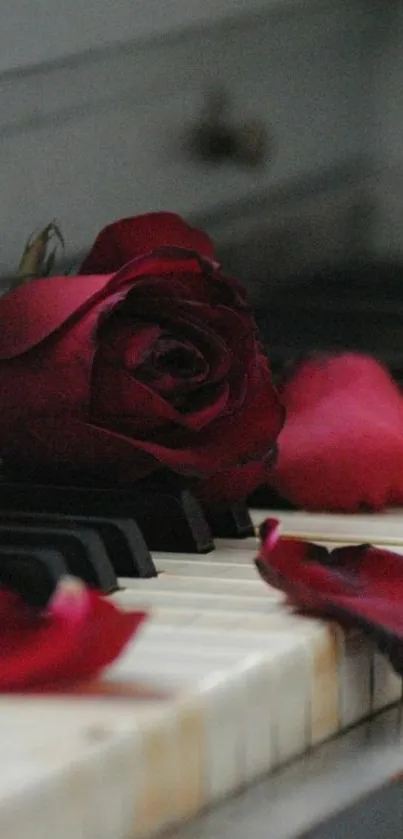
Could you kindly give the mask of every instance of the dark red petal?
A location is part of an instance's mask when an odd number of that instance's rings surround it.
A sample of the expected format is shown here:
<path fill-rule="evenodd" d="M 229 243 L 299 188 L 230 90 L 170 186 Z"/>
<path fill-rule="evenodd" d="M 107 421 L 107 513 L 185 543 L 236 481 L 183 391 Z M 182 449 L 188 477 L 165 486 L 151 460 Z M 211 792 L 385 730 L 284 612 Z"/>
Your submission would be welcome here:
<path fill-rule="evenodd" d="M 245 384 L 246 390 L 243 404 L 237 403 L 232 412 L 230 403 L 226 413 L 204 428 L 202 434 L 183 434 L 172 449 L 167 447 L 169 436 L 165 446 L 148 441 L 142 443 L 142 450 L 153 456 L 164 465 L 175 470 L 189 475 L 194 474 L 200 477 L 206 477 L 249 461 L 265 458 L 276 440 L 283 423 L 284 413 L 272 383 L 266 360 L 262 357 L 256 360 L 255 365 L 249 369 Z"/>
<path fill-rule="evenodd" d="M 7 463 L 25 463 L 32 468 L 45 469 L 60 465 L 75 470 L 87 470 L 91 473 L 107 476 L 111 481 L 128 482 L 147 476 L 160 467 L 158 459 L 144 450 L 142 441 L 133 440 L 124 434 L 66 415 L 62 423 L 58 417 L 36 417 L 6 435 L 0 424 L 0 440 L 6 440 L 1 454 Z"/>
<path fill-rule="evenodd" d="M 214 259 L 214 247 L 207 234 L 190 226 L 176 214 L 165 212 L 147 214 L 124 219 L 107 226 L 98 235 L 90 252 L 84 261 L 80 270 L 80 274 L 105 273 L 111 273 L 119 270 L 123 265 L 136 258 L 152 252 L 162 246 L 167 246 L 192 250 L 209 259 Z"/>
<path fill-rule="evenodd" d="M 377 641 L 386 636 L 394 638 L 403 655 L 403 559 L 401 555 L 388 551 L 362 545 L 335 550 L 326 557 L 323 553 L 321 561 L 315 561 L 316 546 L 289 538 L 279 538 L 276 526 L 269 522 L 265 526 L 263 543 L 256 559 L 257 569 L 265 581 L 283 591 L 298 606 L 323 616 L 337 617 L 341 621 L 361 627 Z"/>
<path fill-rule="evenodd" d="M 215 276 L 212 267 L 208 272 L 204 271 L 202 266 L 192 253 L 181 252 L 181 257 L 160 256 L 153 254 L 137 259 L 125 265 L 115 276 L 115 282 L 117 286 L 132 285 L 133 289 L 131 295 L 133 302 L 133 311 L 136 311 L 139 302 L 146 301 L 157 306 L 160 301 L 167 301 L 170 305 L 174 301 L 189 301 L 193 303 L 219 304 L 224 296 L 220 294 L 221 284 L 213 282 Z"/>
<path fill-rule="evenodd" d="M 131 301 L 126 300 L 118 313 L 105 320 L 105 327 L 100 337 L 97 363 L 100 368 L 111 359 L 137 374 L 136 370 L 147 357 L 146 350 L 162 346 L 162 341 L 174 342 L 193 351 L 208 367 L 208 375 L 202 379 L 208 383 L 222 382 L 234 369 L 238 360 L 234 355 L 233 346 L 237 349 L 240 363 L 246 366 L 248 362 L 248 347 L 250 339 L 245 337 L 250 331 L 236 313 L 221 313 L 221 321 L 217 321 L 217 312 L 212 305 L 196 305 L 190 301 L 172 302 L 162 309 L 161 301 L 155 301 L 152 306 L 144 301 L 136 302 L 137 313 L 131 314 Z M 138 375 L 141 380 L 148 381 L 139 370 Z M 229 341 L 225 340 L 226 328 L 229 333 Z"/>
<path fill-rule="evenodd" d="M 246 299 L 245 292 L 234 279 L 221 274 L 218 264 L 204 259 L 198 259 L 193 252 L 164 250 L 140 257 L 126 264 L 115 276 L 117 286 L 135 280 L 135 295 L 137 299 L 141 298 L 158 300 L 162 298 L 173 299 L 220 305 L 251 317 L 252 313 Z"/>
<path fill-rule="evenodd" d="M 214 390 L 214 394 L 207 388 L 201 391 L 198 405 L 196 406 L 196 402 L 194 399 L 192 409 L 185 413 L 181 412 L 181 420 L 184 426 L 191 432 L 201 432 L 218 419 L 228 410 L 228 406 L 230 399 L 229 388 L 228 384 L 224 384 L 219 388 Z M 190 407 L 192 404 L 192 396 L 190 396 L 188 402 Z"/>
<path fill-rule="evenodd" d="M 2 427 L 0 416 L 0 439 L 4 443 L 3 456 L 8 462 L 24 458 L 26 463 L 47 466 L 62 464 L 72 467 L 94 470 L 101 469 L 113 479 L 124 480 L 136 480 L 163 466 L 182 474 L 207 477 L 245 461 L 265 456 L 275 441 L 283 420 L 283 412 L 269 378 L 256 372 L 250 375 L 250 389 L 247 393 L 244 404 L 232 413 L 228 412 L 205 427 L 202 433 L 195 431 L 186 429 L 184 420 L 175 411 L 175 417 L 182 419 L 182 424 L 166 428 L 160 436 L 154 430 L 162 415 L 169 420 L 167 412 L 173 412 L 169 405 L 143 386 L 141 400 L 139 383 L 132 382 L 138 400 L 137 411 L 141 411 L 144 418 L 141 436 L 132 438 L 116 431 L 80 420 L 67 414 L 61 423 L 58 417 L 30 417 L 25 424 L 12 429 Z M 147 418 L 146 401 L 142 399 L 148 395 L 151 408 Z M 151 405 L 159 399 L 159 407 L 156 411 Z M 214 402 L 210 408 L 214 415 Z"/>
<path fill-rule="evenodd" d="M 34 423 L 39 416 L 51 416 L 63 425 L 65 415 L 75 414 L 79 419 L 88 417 L 91 389 L 92 366 L 96 348 L 95 338 L 99 317 L 103 311 L 106 302 L 102 298 L 80 317 L 69 324 L 69 328 L 62 331 L 37 347 L 35 352 L 27 353 L 6 362 L 0 363 L 0 445 L 2 449 L 7 446 L 26 424 Z M 113 305 L 113 296 L 108 302 Z"/>
<path fill-rule="evenodd" d="M 143 363 L 149 356 L 156 342 L 160 338 L 162 330 L 158 324 L 148 323 L 142 323 L 140 319 L 136 321 L 128 318 L 123 318 L 118 315 L 107 319 L 104 324 L 104 328 L 98 331 L 98 349 L 97 358 L 100 365 L 111 363 L 128 371 L 133 371 Z"/>
<path fill-rule="evenodd" d="M 92 407 L 91 412 L 93 421 L 102 425 L 108 425 L 112 418 L 121 422 L 130 421 L 132 430 L 130 434 L 145 434 L 147 438 L 152 438 L 154 429 L 174 423 L 180 425 L 186 423 L 176 409 L 154 390 L 146 384 L 140 381 L 128 371 L 110 366 L 103 365 L 95 368 L 92 387 Z"/>
<path fill-rule="evenodd" d="M 49 688 L 54 685 L 68 685 L 96 675 L 118 656 L 146 618 L 144 613 L 121 612 L 111 602 L 92 591 L 85 589 L 77 580 L 72 584 L 63 582 L 47 613 L 39 615 L 32 611 L 19 597 L 4 590 L 0 591 L 0 624 L 2 641 L 0 651 L 0 691 L 14 691 Z"/>

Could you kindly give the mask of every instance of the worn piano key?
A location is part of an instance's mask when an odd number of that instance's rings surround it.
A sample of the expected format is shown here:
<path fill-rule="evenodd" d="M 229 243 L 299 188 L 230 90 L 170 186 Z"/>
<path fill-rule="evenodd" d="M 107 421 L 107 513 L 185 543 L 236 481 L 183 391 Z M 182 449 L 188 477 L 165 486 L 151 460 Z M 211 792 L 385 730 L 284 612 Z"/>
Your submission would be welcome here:
<path fill-rule="evenodd" d="M 32 512 L 10 511 L 0 511 L 0 524 L 8 522 L 29 526 L 33 524 L 43 527 L 52 527 L 77 530 L 79 532 L 83 529 L 90 529 L 98 533 L 102 541 L 117 575 L 131 577 L 151 577 L 156 576 L 156 570 L 150 553 L 139 528 L 133 518 L 112 518 L 97 516 L 88 517 L 70 514 L 55 514 Z"/>
<path fill-rule="evenodd" d="M 338 657 L 340 670 L 338 676 L 340 696 L 338 711 L 324 725 L 329 735 L 329 727 L 337 730 L 340 718 L 343 727 L 349 726 L 371 711 L 371 690 L 373 645 L 360 633 L 352 631 L 344 633 L 340 631 L 335 650 L 330 639 L 325 656 L 330 657 L 331 666 L 333 655 Z M 223 584 L 230 583 L 232 590 L 237 590 L 240 581 L 244 579 L 244 595 L 251 594 L 251 581 L 255 581 L 256 591 L 266 589 L 260 580 L 256 581 L 253 564 L 254 553 L 227 550 L 216 550 L 215 557 L 224 557 L 229 561 L 224 564 L 215 561 L 211 563 L 213 570 L 207 583 L 209 591 L 214 592 L 210 583 L 214 582 L 214 591 L 219 590 Z M 179 562 L 182 576 L 186 577 L 188 588 L 197 587 L 200 591 L 200 581 L 196 577 L 197 571 L 207 567 L 208 563 L 189 563 Z M 160 581 L 166 591 L 169 587 L 170 568 L 173 561 L 155 560 L 164 567 L 164 578 Z M 230 562 L 231 556 L 235 556 L 238 561 L 233 567 Z M 238 563 L 241 557 L 251 565 Z M 325 671 L 329 672 L 328 663 L 326 659 Z M 335 684 L 331 676 L 333 694 Z M 319 663 L 319 652 L 316 659 Z M 176 580 L 176 572 L 172 579 Z M 330 691 L 329 683 L 326 690 Z M 240 569 L 243 573 L 239 574 Z"/>
<path fill-rule="evenodd" d="M 116 575 L 106 552 L 103 542 L 95 531 L 87 529 L 74 530 L 54 527 L 38 527 L 23 525 L 9 525 L 0 524 L 0 546 L 55 548 L 61 552 L 70 573 L 82 579 L 90 585 L 99 589 L 105 593 L 110 593 L 116 590 L 118 586 Z"/>
<path fill-rule="evenodd" d="M 181 765 L 181 743 L 178 737 L 180 711 L 173 709 L 170 714 L 168 704 L 120 701 L 118 705 L 98 700 L 38 699 L 29 697 L 8 699 L 0 698 L 0 744 L 7 771 L 0 773 L 0 835 L 12 839 L 43 839 L 48 836 L 63 839 L 85 836 L 91 839 L 143 839 L 156 829 L 175 820 L 175 784 L 177 777 L 176 767 Z M 184 816 L 194 814 L 194 808 Z M 157 748 L 165 742 L 165 749 Z"/>
<path fill-rule="evenodd" d="M 312 736 L 315 743 L 335 733 L 341 727 L 350 725 L 370 712 L 371 704 L 371 675 L 373 647 L 361 634 L 352 632 L 345 634 L 334 628 L 315 637 L 313 649 L 317 701 L 312 706 Z M 253 566 L 254 552 L 226 550 L 216 552 L 215 558 L 225 556 L 227 563 L 211 562 L 213 571 L 208 580 L 206 575 L 209 562 L 187 562 L 183 560 L 176 566 L 174 575 L 169 574 L 174 560 L 155 559 L 158 566 L 161 562 L 165 573 L 159 578 L 159 591 L 174 591 L 206 593 L 208 597 L 205 607 L 208 622 L 212 621 L 211 610 L 217 611 L 223 604 L 217 604 L 216 596 L 224 592 L 230 592 L 237 598 L 242 590 L 245 597 L 270 596 L 267 587 L 258 579 Z M 243 619 L 235 614 L 235 603 L 242 603 L 237 599 L 234 603 L 234 628 Z M 293 632 L 297 632 L 297 626 L 301 627 L 301 618 L 297 616 L 295 624 L 289 626 Z M 278 630 L 286 631 L 285 620 L 278 622 Z M 274 619 L 270 628 L 273 633 L 276 613 L 271 612 Z M 239 561 L 233 567 L 230 560 L 233 556 Z M 280 617 L 286 613 L 280 599 L 280 606 L 283 610 Z M 182 577 L 178 579 L 177 573 L 180 567 Z M 242 557 L 245 564 L 239 564 Z M 267 618 L 262 616 L 262 623 Z"/>
<path fill-rule="evenodd" d="M 62 554 L 56 550 L 48 548 L 37 548 L 25 549 L 21 547 L 0 547 L 0 584 L 20 594 L 26 602 L 33 606 L 40 607 L 45 607 L 53 594 L 60 579 L 69 573 Z"/>
<path fill-rule="evenodd" d="M 75 485 L 71 486 L 48 483 L 26 483 L 6 480 L 0 481 L 0 508 L 7 510 L 26 510 L 31 512 L 58 513 L 88 516 L 131 517 L 135 519 L 150 550 L 163 550 L 181 552 L 206 553 L 214 549 L 214 544 L 211 532 L 201 507 L 191 492 L 173 480 L 168 483 L 144 482 L 129 488 L 104 487 Z"/>
<path fill-rule="evenodd" d="M 157 832 L 167 825 L 180 822 L 201 811 L 207 805 L 206 776 L 208 769 L 206 758 L 204 733 L 198 711 L 188 703 L 178 700 L 165 711 L 164 720 L 150 730 L 144 744 L 142 758 L 141 771 L 138 776 L 139 784 L 136 792 L 139 803 L 135 821 L 131 826 L 130 836 L 134 839 L 142 839 Z"/>
<path fill-rule="evenodd" d="M 253 566 L 257 540 L 217 539 L 217 550 L 207 557 L 181 552 L 154 551 L 153 558 L 160 575 L 155 579 L 119 578 L 125 588 L 111 597 L 126 608 L 149 606 L 150 618 L 119 659 L 101 677 L 82 689 L 85 702 L 77 697 L 77 707 L 109 707 L 117 717 L 131 712 L 135 725 L 104 758 L 100 743 L 99 761 L 86 760 L 94 797 L 89 796 L 93 808 L 101 785 L 110 787 L 109 772 L 113 773 L 113 792 L 108 795 L 108 816 L 103 803 L 92 822 L 85 792 L 80 785 L 79 818 L 75 810 L 68 821 L 69 835 L 78 835 L 84 819 L 88 835 L 101 839 L 144 839 L 199 812 L 205 807 L 251 782 L 254 778 L 318 744 L 397 696 L 397 686 L 391 678 L 381 682 L 383 658 L 357 633 L 347 633 L 331 623 L 298 615 L 287 605 L 282 594 L 263 584 Z M 65 809 L 77 807 L 70 777 L 64 769 Z M 19 798 L 28 813 L 33 796 L 22 789 Z M 102 703 L 88 698 L 88 694 L 103 697 Z M 139 700 L 140 693 L 150 694 L 150 700 Z M 31 831 L 28 838 L 43 839 Z M 96 723 L 94 740 L 100 735 Z M 0 836 L 2 827 L 0 791 Z M 268 513 L 260 511 L 260 520 Z"/>
<path fill-rule="evenodd" d="M 242 539 L 254 535 L 254 526 L 247 505 L 243 502 L 235 502 L 232 504 L 218 504 L 213 507 L 204 506 L 206 517 L 212 531 L 214 538 L 227 538 Z"/>
<path fill-rule="evenodd" d="M 254 621 L 256 627 L 260 624 L 267 635 L 265 644 L 269 645 L 274 631 L 296 636 L 310 626 L 301 618 L 296 618 L 284 605 L 283 595 L 265 586 L 256 574 L 253 564 L 254 552 L 227 551 L 217 551 L 211 564 L 213 571 L 209 580 L 204 577 L 207 562 L 199 559 L 193 563 L 180 561 L 187 583 L 174 586 L 175 576 L 171 584 L 167 578 L 169 566 L 163 562 L 164 572 L 146 603 L 152 608 L 156 608 L 156 616 L 169 606 L 176 621 L 181 620 L 181 606 L 188 606 L 188 616 L 184 615 L 183 623 L 188 634 L 190 625 L 218 626 L 221 632 L 227 627 L 233 632 L 244 625 L 245 620 Z M 312 642 L 312 663 L 316 688 L 311 710 L 312 741 L 319 742 L 339 730 L 341 713 L 339 695 L 339 661 L 341 653 L 341 640 L 336 638 L 334 632 L 318 621 L 311 632 Z M 122 585 L 129 585 L 132 596 L 126 591 L 121 599 L 128 603 L 132 600 L 140 604 L 144 601 L 144 590 L 140 593 L 135 583 L 132 587 L 129 581 L 122 581 Z M 217 553 L 220 558 L 225 556 L 224 575 L 220 572 L 224 564 L 215 562 Z M 237 571 L 240 567 L 246 573 L 246 589 L 244 573 L 240 578 Z M 231 567 L 231 561 L 234 557 L 239 561 Z M 161 561 L 156 557 L 157 568 Z M 200 567 L 199 577 L 194 577 Z M 187 576 L 187 569 L 192 571 Z M 243 564 L 239 564 L 242 556 Z"/>
<path fill-rule="evenodd" d="M 196 682 L 209 678 L 212 692 L 217 681 L 216 674 L 237 667 L 242 674 L 232 697 L 228 696 L 227 713 L 232 722 L 230 740 L 234 739 L 234 732 L 241 733 L 243 739 L 242 752 L 238 746 L 239 782 L 244 782 L 270 766 L 273 759 L 275 766 L 287 760 L 295 753 L 301 753 L 310 743 L 310 702 L 312 690 L 310 640 L 306 637 L 294 638 L 287 634 L 277 633 L 268 646 L 267 637 L 259 633 L 223 633 L 200 628 L 184 635 L 177 627 L 166 633 L 166 628 L 157 629 L 151 626 L 143 632 L 135 645 L 129 646 L 118 662 L 110 668 L 107 678 L 142 682 L 153 687 L 160 685 L 172 691 L 188 692 Z M 261 750 L 259 759 L 253 760 L 254 748 L 251 744 L 257 742 L 256 727 L 261 730 L 261 738 L 265 738 L 265 731 L 270 728 L 265 741 L 268 750 L 263 766 Z M 223 742 L 219 724 L 213 733 L 219 750 L 231 752 L 231 742 Z M 242 714 L 237 709 L 237 689 L 242 693 Z"/>
<path fill-rule="evenodd" d="M 204 655 L 207 651 L 212 664 L 223 648 L 237 660 L 243 661 L 239 666 L 242 677 L 241 687 L 244 698 L 243 726 L 249 734 L 244 743 L 244 749 L 248 748 L 246 763 L 243 773 L 245 781 L 273 766 L 281 764 L 310 745 L 311 660 L 310 639 L 305 635 L 297 639 L 279 632 L 272 638 L 269 646 L 266 634 L 236 630 L 231 633 L 225 633 L 204 629 L 195 629 L 187 633 L 185 641 L 178 632 L 178 646 L 184 649 L 194 650 L 195 655 Z M 159 642 L 159 650 L 164 649 L 162 638 Z M 171 649 L 176 644 L 171 636 Z M 153 645 L 149 643 L 146 650 L 151 650 Z"/>
<path fill-rule="evenodd" d="M 193 598 L 183 597 L 179 603 L 174 598 L 174 603 L 167 597 L 160 607 L 161 597 L 157 597 L 149 605 L 152 610 L 152 623 L 161 627 L 169 642 L 172 638 L 170 629 L 174 627 L 191 640 L 194 632 L 201 628 L 207 633 L 214 630 L 238 640 L 239 634 L 250 635 L 263 642 L 267 651 L 278 634 L 288 635 L 294 640 L 303 637 L 310 644 L 312 692 L 310 727 L 312 743 L 320 742 L 340 730 L 344 689 L 341 679 L 341 664 L 344 648 L 344 636 L 341 630 L 323 622 L 300 617 L 282 604 L 271 604 L 271 608 L 262 609 L 262 602 L 256 610 L 256 602 L 245 599 L 240 603 L 239 599 L 227 599 L 223 607 L 222 599 L 215 597 L 209 598 L 203 610 L 197 603 L 193 609 L 189 605 L 194 602 Z M 150 626 L 146 632 L 151 632 Z"/>

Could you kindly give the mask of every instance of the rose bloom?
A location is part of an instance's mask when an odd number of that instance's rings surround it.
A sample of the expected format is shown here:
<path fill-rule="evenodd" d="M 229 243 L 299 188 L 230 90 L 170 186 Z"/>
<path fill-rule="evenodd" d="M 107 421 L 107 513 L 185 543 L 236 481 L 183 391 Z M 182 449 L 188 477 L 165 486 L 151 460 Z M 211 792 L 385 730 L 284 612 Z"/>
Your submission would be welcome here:
<path fill-rule="evenodd" d="M 100 233 L 78 276 L 66 276 L 35 280 L 10 292 L 0 300 L 0 453 L 5 463 L 21 467 L 71 469 L 126 484 L 167 469 L 189 478 L 198 493 L 214 500 L 242 497 L 265 478 L 268 461 L 283 422 L 283 413 L 258 336 L 253 316 L 240 285 L 220 272 L 209 237 L 170 213 L 156 213 L 117 222 Z"/>

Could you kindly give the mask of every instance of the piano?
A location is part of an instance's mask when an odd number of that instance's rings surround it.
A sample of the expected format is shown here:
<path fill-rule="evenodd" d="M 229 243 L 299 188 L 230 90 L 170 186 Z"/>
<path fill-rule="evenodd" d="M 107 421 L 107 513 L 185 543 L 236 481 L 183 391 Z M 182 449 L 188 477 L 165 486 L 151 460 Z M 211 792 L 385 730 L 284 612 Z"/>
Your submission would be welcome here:
<path fill-rule="evenodd" d="M 169 839 L 236 839 L 247 834 L 254 839 L 269 835 L 275 839 L 348 836 L 397 836 L 402 823 L 401 775 L 403 759 L 400 705 L 403 686 L 386 659 L 358 632 L 294 614 L 280 593 L 267 587 L 258 577 L 253 562 L 258 543 L 253 529 L 235 536 L 234 519 L 214 521 L 212 550 L 200 542 L 191 553 L 179 539 L 178 550 L 151 549 L 151 565 L 117 578 L 117 587 L 103 580 L 111 598 L 123 608 L 147 609 L 150 617 L 119 659 L 94 682 L 57 695 L 0 696 L 0 836 L 9 839 L 147 839 L 161 833 Z M 370 541 L 403 553 L 403 513 L 395 510 L 383 515 L 335 516 L 282 510 L 252 509 L 250 513 L 254 528 L 269 514 L 279 516 L 285 534 L 297 534 L 322 544 Z M 90 516 L 67 513 L 63 530 L 54 509 L 44 514 L 40 491 L 35 493 L 34 507 L 42 503 L 42 512 L 17 513 L 12 508 L 23 497 L 11 485 L 8 505 L 1 494 L 3 527 L 15 534 L 20 526 L 31 551 L 39 553 L 43 539 L 48 547 L 55 534 L 69 529 L 80 537 L 91 529 L 104 541 L 114 568 L 122 568 L 122 545 L 113 547 L 104 519 L 102 527 Z M 32 529 L 46 536 L 31 540 Z M 83 563 L 83 578 L 89 575 Z"/>
<path fill-rule="evenodd" d="M 352 265 L 359 286 L 358 260 L 384 259 L 383 288 L 397 290 L 380 306 L 380 285 L 371 284 L 376 306 L 364 339 L 401 375 L 399 302 L 403 223 L 401 133 L 402 17 L 399 3 L 316 0 L 217 0 L 213 3 L 99 2 L 96 26 L 91 6 L 74 0 L 54 11 L 54 4 L 4 3 L 2 52 L 1 171 L 3 185 L 1 275 L 11 275 L 23 238 L 40 222 L 38 207 L 60 219 L 67 236 L 66 267 L 80 263 L 97 228 L 118 217 L 159 207 L 170 207 L 206 229 L 218 243 L 223 263 L 248 286 L 274 364 L 299 349 L 302 324 L 312 346 L 335 341 L 327 317 L 318 338 L 318 312 L 325 308 L 314 281 L 321 266 Z M 0 839 L 148 839 L 161 833 L 168 839 L 362 839 L 401 839 L 403 821 L 401 783 L 403 764 L 401 709 L 402 684 L 386 660 L 360 633 L 292 614 L 281 595 L 260 581 L 253 565 L 257 544 L 254 533 L 237 539 L 214 526 L 214 547 L 201 521 L 192 533 L 178 516 L 175 540 L 166 521 L 153 528 L 137 510 L 107 511 L 102 501 L 84 514 L 72 499 L 67 528 L 48 511 L 35 511 L 29 527 L 27 508 L 33 499 L 20 497 L 11 510 L 0 500 L 0 544 L 11 574 L 16 557 L 31 562 L 45 598 L 65 562 L 123 608 L 147 608 L 151 616 L 122 657 L 90 686 L 56 696 L 0 696 Z M 187 147 L 188 133 L 198 121 L 212 82 L 226 93 L 235 122 L 258 118 L 268 137 L 266 160 L 259 168 L 194 159 Z M 298 533 L 326 545 L 368 540 L 403 552 L 403 510 L 379 516 L 319 517 L 265 506 L 250 511 L 255 527 L 269 512 L 278 514 L 285 533 Z M 348 300 L 333 299 L 333 319 L 343 338 L 356 341 L 363 314 L 352 291 Z M 298 296 L 289 279 L 301 273 L 310 280 Z M 279 343 L 287 324 L 288 346 Z"/>

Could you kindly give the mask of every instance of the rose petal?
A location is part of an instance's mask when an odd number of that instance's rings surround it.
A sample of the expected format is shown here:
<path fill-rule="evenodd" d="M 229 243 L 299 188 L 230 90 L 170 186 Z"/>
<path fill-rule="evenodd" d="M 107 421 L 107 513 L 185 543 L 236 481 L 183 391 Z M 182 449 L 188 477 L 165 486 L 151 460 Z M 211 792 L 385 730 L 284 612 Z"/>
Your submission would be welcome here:
<path fill-rule="evenodd" d="M 0 691 L 15 691 L 35 689 L 47 689 L 54 686 L 71 684 L 83 679 L 94 676 L 116 658 L 147 617 L 143 612 L 121 612 L 111 602 L 92 591 L 85 589 L 77 580 L 74 585 L 67 583 L 67 591 L 63 590 L 66 583 L 62 583 L 47 613 L 39 615 L 27 606 L 19 597 L 4 590 L 0 590 L 0 622 L 2 641 L 0 653 Z"/>
<path fill-rule="evenodd" d="M 92 421 L 96 424 L 107 425 L 113 420 L 116 427 L 130 421 L 131 435 L 144 432 L 151 437 L 155 428 L 164 427 L 172 423 L 183 424 L 181 414 L 177 412 L 173 406 L 154 390 L 134 376 L 129 371 L 105 365 L 96 365 L 94 370 L 92 386 L 92 398 L 93 406 L 91 412 Z"/>
<path fill-rule="evenodd" d="M 175 253 L 161 255 L 152 254 L 128 264 L 116 275 L 116 286 L 122 285 L 134 277 L 136 281 L 133 295 L 136 301 L 134 305 L 137 311 L 137 300 L 169 300 L 170 304 L 173 300 L 220 305 L 246 315 L 250 318 L 251 312 L 243 291 L 239 289 L 235 281 L 220 273 L 217 265 L 213 273 L 213 263 L 199 262 L 194 255 L 183 251 L 179 254 Z"/>
<path fill-rule="evenodd" d="M 98 330 L 97 338 L 98 344 L 98 351 L 97 358 L 104 364 L 112 364 L 115 368 L 119 367 L 129 371 L 133 371 L 147 360 L 151 353 L 156 342 L 160 339 L 162 332 L 161 328 L 158 324 L 138 322 L 134 322 L 127 318 L 113 314 L 106 318 L 102 328 Z"/>
<path fill-rule="evenodd" d="M 133 440 L 121 433 L 67 415 L 61 424 L 59 417 L 35 417 L 25 425 L 16 427 L 13 434 L 8 436 L 1 453 L 6 463 L 24 465 L 31 470 L 53 470 L 58 466 L 72 470 L 83 471 L 95 476 L 107 477 L 112 481 L 130 482 L 152 474 L 160 465 L 153 455 L 143 450 L 142 441 Z M 6 438 L 6 434 L 2 431 L 0 418 L 0 439 Z"/>
<path fill-rule="evenodd" d="M 66 414 L 76 413 L 78 417 L 87 418 L 91 393 L 91 381 L 93 360 L 96 347 L 94 339 L 99 319 L 105 309 L 105 300 L 96 303 L 77 320 L 70 324 L 68 329 L 44 342 L 34 352 L 21 355 L 1 365 L 0 376 L 0 440 L 2 448 L 6 448 L 18 428 L 32 421 L 39 416 L 48 415 L 62 417 Z M 3 315 L 0 302 L 0 320 Z M 108 302 L 113 305 L 113 296 Z"/>
<path fill-rule="evenodd" d="M 274 442 L 283 421 L 283 413 L 274 390 L 265 386 L 263 376 L 260 390 L 259 382 L 253 383 L 255 388 L 239 412 L 233 415 L 228 413 L 211 423 L 202 435 L 180 426 L 165 427 L 162 437 L 151 425 L 155 416 L 158 423 L 159 413 L 150 415 L 148 424 L 143 425 L 142 438 L 133 437 L 66 415 L 62 425 L 57 417 L 38 417 L 30 419 L 25 426 L 17 426 L 4 444 L 3 457 L 9 462 L 21 462 L 22 458 L 27 465 L 49 467 L 59 464 L 95 473 L 99 471 L 109 475 L 111 480 L 132 481 L 150 474 L 158 468 L 165 467 L 186 475 L 209 476 L 260 456 L 265 457 Z M 6 437 L 2 431 L 0 418 L 0 438 Z M 157 398 L 149 391 L 150 398 Z"/>
<path fill-rule="evenodd" d="M 267 520 L 263 526 L 263 542 L 255 563 L 260 575 L 270 584 L 286 593 L 298 607 L 319 615 L 337 618 L 343 623 L 355 624 L 380 643 L 383 650 L 392 645 L 395 659 L 401 667 L 403 660 L 403 560 L 399 554 L 365 545 L 343 548 L 329 552 L 316 546 L 297 539 L 279 537 L 278 522 Z"/>
<path fill-rule="evenodd" d="M 254 363 L 257 353 L 257 347 L 251 327 L 251 321 L 238 313 L 219 306 L 215 307 L 186 301 L 173 301 L 166 306 L 166 314 L 161 313 L 165 310 L 153 301 L 147 305 L 142 301 L 138 308 L 138 316 L 151 322 L 157 320 L 166 332 L 192 343 L 201 352 L 209 366 L 209 374 L 205 385 L 226 380 L 230 384 L 232 409 L 235 410 L 239 401 L 245 397 L 245 381 L 250 365 Z M 126 304 L 122 308 L 122 313 L 126 316 Z"/>
<path fill-rule="evenodd" d="M 93 304 L 105 291 L 109 284 L 111 278 L 107 276 L 90 276 L 84 281 L 79 277 L 70 277 L 62 276 L 35 280 L 5 294 L 0 300 L 0 315 L 2 326 L 0 333 L 0 360 L 10 359 L 20 355 L 38 345 L 68 321 L 73 315 L 77 315 L 89 303 Z"/>
<path fill-rule="evenodd" d="M 336 356 L 318 356 L 304 362 L 284 385 L 281 396 L 286 409 L 287 420 L 279 440 L 279 458 L 274 477 L 274 487 L 294 504 L 309 510 L 323 510 L 355 512 L 362 508 L 375 510 L 403 504 L 403 400 L 401 392 L 386 370 L 372 358 L 352 353 Z"/>
<path fill-rule="evenodd" d="M 162 246 L 169 246 L 193 250 L 210 259 L 214 259 L 214 249 L 211 241 L 206 233 L 191 227 L 176 214 L 165 212 L 158 212 L 124 219 L 107 226 L 99 233 L 91 250 L 80 269 L 80 274 L 105 273 L 110 273 L 118 270 L 129 261 L 137 257 L 149 253 Z"/>

